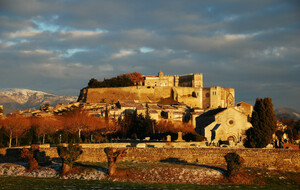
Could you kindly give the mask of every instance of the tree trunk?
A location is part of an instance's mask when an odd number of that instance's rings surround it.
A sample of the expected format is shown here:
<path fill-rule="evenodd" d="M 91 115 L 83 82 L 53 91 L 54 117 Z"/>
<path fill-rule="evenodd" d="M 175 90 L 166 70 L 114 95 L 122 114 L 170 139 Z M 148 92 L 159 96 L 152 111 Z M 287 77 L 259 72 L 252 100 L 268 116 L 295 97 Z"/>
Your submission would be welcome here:
<path fill-rule="evenodd" d="M 9 139 L 10 137 L 9 144 L 9 148 L 11 148 L 12 140 L 12 131 L 10 131 L 10 135 Z"/>
<path fill-rule="evenodd" d="M 37 138 L 37 143 L 40 144 L 40 135 L 38 133 Z"/>
<path fill-rule="evenodd" d="M 155 134 L 155 130 L 153 122 L 152 124 L 153 134 Z"/>
<path fill-rule="evenodd" d="M 44 144 L 45 140 L 45 135 L 44 133 L 43 138 L 42 144 Z"/>
<path fill-rule="evenodd" d="M 116 172 L 117 163 L 118 163 L 120 159 L 122 159 L 125 155 L 126 157 L 126 150 L 124 149 L 118 149 L 120 150 L 111 148 L 105 148 L 104 151 L 106 153 L 108 162 L 108 174 L 109 176 L 113 176 Z"/>
<path fill-rule="evenodd" d="M 81 129 L 79 129 L 78 132 L 79 140 L 78 138 L 79 142 L 78 143 L 82 142 L 81 141 Z"/>
<path fill-rule="evenodd" d="M 16 146 L 18 146 L 18 137 L 16 135 Z"/>
<path fill-rule="evenodd" d="M 108 165 L 108 172 L 109 176 L 113 176 L 115 174 L 116 170 L 117 163 L 113 162 L 109 162 Z"/>
<path fill-rule="evenodd" d="M 61 174 L 64 175 L 72 169 L 72 165 L 70 165 L 63 163 L 62 165 L 62 169 Z"/>
<path fill-rule="evenodd" d="M 34 158 L 30 158 L 32 159 L 29 159 L 28 163 L 29 165 L 28 170 L 31 171 L 38 169 L 39 167 L 37 160 Z"/>

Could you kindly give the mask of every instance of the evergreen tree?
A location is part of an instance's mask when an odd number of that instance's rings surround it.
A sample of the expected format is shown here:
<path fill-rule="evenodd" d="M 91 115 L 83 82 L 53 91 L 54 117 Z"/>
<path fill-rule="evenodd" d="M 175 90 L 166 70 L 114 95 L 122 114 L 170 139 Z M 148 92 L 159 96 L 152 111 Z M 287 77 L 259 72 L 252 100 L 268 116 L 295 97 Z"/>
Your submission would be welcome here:
<path fill-rule="evenodd" d="M 144 116 L 141 114 L 137 114 L 137 110 L 131 111 L 132 110 L 127 110 L 125 113 L 124 118 L 119 120 L 119 123 L 121 127 L 121 132 L 123 137 L 130 138 L 137 138 L 142 139 L 152 134 L 153 132 L 153 126 L 155 121 L 151 119 L 149 113 L 146 112 L 146 116 Z"/>
<path fill-rule="evenodd" d="M 251 120 L 252 127 L 246 131 L 247 138 L 245 142 L 245 146 L 249 148 L 261 148 L 266 147 L 270 142 L 271 144 L 272 136 L 276 129 L 277 122 L 273 108 L 272 99 L 268 97 L 263 99 L 259 98 L 256 99 L 256 103 L 255 104 L 254 109 Z"/>
<path fill-rule="evenodd" d="M 109 116 L 108 110 L 108 106 L 106 104 L 105 115 L 105 121 L 108 122 L 108 114 Z"/>

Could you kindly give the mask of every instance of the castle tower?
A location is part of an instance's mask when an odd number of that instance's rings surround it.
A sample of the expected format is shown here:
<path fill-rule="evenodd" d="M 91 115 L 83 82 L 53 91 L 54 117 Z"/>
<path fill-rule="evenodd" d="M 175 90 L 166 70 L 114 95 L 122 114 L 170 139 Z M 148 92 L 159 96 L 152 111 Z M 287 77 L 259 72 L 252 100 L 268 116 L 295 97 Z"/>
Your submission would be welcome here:
<path fill-rule="evenodd" d="M 164 74 L 161 70 L 158 74 L 159 78 L 161 78 L 165 75 Z"/>
<path fill-rule="evenodd" d="M 177 87 L 179 86 L 179 76 L 174 76 L 174 86 Z"/>
<path fill-rule="evenodd" d="M 194 77 L 192 83 L 192 87 L 198 88 L 202 88 L 203 86 L 203 75 L 201 74 L 194 74 Z"/>

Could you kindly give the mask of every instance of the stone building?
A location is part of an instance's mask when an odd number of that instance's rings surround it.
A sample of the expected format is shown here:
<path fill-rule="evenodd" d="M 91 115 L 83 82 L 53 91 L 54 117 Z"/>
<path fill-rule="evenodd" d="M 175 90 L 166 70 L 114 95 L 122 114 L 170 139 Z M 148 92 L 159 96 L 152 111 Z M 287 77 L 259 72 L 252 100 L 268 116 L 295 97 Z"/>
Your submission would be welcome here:
<path fill-rule="evenodd" d="M 249 117 L 249 118 L 252 117 L 253 107 L 252 105 L 242 101 L 242 102 L 237 103 L 235 107 L 235 108 L 243 113 Z"/>
<path fill-rule="evenodd" d="M 247 115 L 239 111 L 232 107 L 228 108 L 222 108 L 214 109 L 204 113 L 196 118 L 196 131 L 200 134 L 206 137 L 208 142 L 213 142 L 217 143 L 220 139 L 222 141 L 241 142 L 245 137 L 245 131 L 253 126 L 248 122 Z"/>
<path fill-rule="evenodd" d="M 190 87 L 199 88 L 203 87 L 203 75 L 201 74 L 197 74 L 179 75 L 181 76 L 174 75 L 176 76 L 168 75 L 164 75 L 164 73 L 160 71 L 158 74 L 158 76 L 144 76 L 144 83 L 142 84 L 143 86 L 152 87 L 160 86 L 162 87 L 166 86 L 171 87 Z"/>

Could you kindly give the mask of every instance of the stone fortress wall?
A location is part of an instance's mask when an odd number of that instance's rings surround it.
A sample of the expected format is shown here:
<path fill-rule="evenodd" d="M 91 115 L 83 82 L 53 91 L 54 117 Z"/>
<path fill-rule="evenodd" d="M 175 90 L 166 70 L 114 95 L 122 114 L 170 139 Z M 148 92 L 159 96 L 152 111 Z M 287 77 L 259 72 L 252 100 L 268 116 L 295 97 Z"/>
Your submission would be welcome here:
<path fill-rule="evenodd" d="M 206 165 L 210 166 L 217 165 L 226 165 L 224 157 L 227 153 L 235 152 L 245 159 L 245 166 L 252 167 L 261 167 L 292 171 L 300 171 L 300 150 L 278 149 L 241 149 L 219 148 L 133 148 L 127 148 L 127 155 L 122 161 L 161 161 L 170 159 L 184 161 L 190 163 L 195 163 L 201 165 Z M 104 148 L 83 148 L 83 154 L 80 156 L 78 161 L 101 162 L 105 162 L 107 158 L 104 152 Z M 55 147 L 49 148 L 40 148 L 40 152 L 45 152 L 45 154 L 51 158 L 59 158 Z M 0 151 L 0 158 L 6 155 L 7 148 L 2 148 Z M 124 144 L 119 146 L 115 145 L 109 145 L 116 147 L 124 147 Z M 9 160 L 13 162 L 13 159 Z"/>
<path fill-rule="evenodd" d="M 169 98 L 192 107 L 197 107 L 203 109 L 210 109 L 222 107 L 222 108 L 227 107 L 234 106 L 235 93 L 233 88 L 223 88 L 218 86 L 214 87 L 203 87 L 203 74 L 193 74 L 177 76 L 164 75 L 161 71 L 157 76 L 144 76 L 144 82 L 136 86 L 112 88 L 86 88 L 81 90 L 78 102 L 89 103 L 97 103 L 105 101 L 107 103 L 128 100 L 137 100 L 141 102 L 157 103 L 162 99 Z"/>

